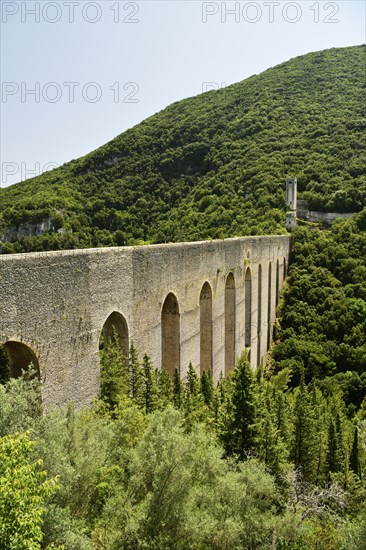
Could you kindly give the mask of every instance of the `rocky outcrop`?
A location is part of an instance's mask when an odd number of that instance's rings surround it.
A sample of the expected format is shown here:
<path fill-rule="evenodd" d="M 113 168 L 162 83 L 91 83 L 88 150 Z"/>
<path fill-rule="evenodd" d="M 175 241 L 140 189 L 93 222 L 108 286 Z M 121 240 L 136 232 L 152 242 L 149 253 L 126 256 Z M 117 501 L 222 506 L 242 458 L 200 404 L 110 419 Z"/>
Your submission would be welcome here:
<path fill-rule="evenodd" d="M 62 233 L 63 229 L 61 228 L 57 230 L 51 217 L 37 223 L 25 222 L 18 226 L 11 226 L 6 230 L 4 234 L 0 235 L 0 242 L 14 242 L 18 240 L 22 237 L 30 237 L 42 235 L 47 232 L 55 232 Z"/>

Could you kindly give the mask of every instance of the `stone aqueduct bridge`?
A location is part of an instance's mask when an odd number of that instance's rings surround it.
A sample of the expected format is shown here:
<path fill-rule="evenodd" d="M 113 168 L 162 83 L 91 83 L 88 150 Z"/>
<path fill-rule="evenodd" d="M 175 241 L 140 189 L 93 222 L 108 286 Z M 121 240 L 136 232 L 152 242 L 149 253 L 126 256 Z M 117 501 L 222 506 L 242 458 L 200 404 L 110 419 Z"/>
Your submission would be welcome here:
<path fill-rule="evenodd" d="M 101 333 L 109 334 L 115 326 L 125 352 L 132 340 L 140 353 L 148 352 L 155 366 L 172 371 L 179 366 L 183 378 L 191 361 L 197 371 L 211 368 L 215 379 L 232 368 L 235 359 L 245 347 L 250 348 L 250 358 L 253 368 L 261 362 L 269 348 L 276 307 L 286 271 L 290 246 L 290 236 L 269 236 L 189 243 L 7 255 L 0 255 L 0 345 L 4 346 L 9 356 L 13 376 L 32 361 L 38 367 L 43 385 L 43 399 L 45 403 L 61 404 L 72 399 L 81 405 L 89 403 L 99 390 L 99 347 Z"/>

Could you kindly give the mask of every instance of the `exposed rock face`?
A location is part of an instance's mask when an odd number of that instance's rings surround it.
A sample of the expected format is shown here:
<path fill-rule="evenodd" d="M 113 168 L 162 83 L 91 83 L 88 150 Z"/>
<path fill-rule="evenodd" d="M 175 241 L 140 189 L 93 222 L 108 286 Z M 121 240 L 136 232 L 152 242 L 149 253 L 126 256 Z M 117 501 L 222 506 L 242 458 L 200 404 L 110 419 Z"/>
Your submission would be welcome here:
<path fill-rule="evenodd" d="M 22 224 L 18 226 L 11 226 L 1 235 L 0 233 L 0 242 L 14 242 L 23 237 L 30 237 L 42 235 L 47 232 L 53 232 L 62 233 L 66 230 L 63 228 L 56 229 L 54 221 L 52 218 L 48 218 L 38 223 L 33 223 L 27 222 Z"/>
<path fill-rule="evenodd" d="M 15 226 L 11 226 L 6 230 L 4 234 L 0 236 L 0 241 L 5 242 L 13 242 L 17 241 L 20 237 L 31 237 L 41 235 L 49 231 L 55 231 L 52 219 L 48 218 L 38 223 L 24 223 L 17 227 Z"/>
<path fill-rule="evenodd" d="M 313 211 L 309 210 L 307 201 L 301 200 L 297 200 L 297 211 L 296 213 L 298 218 L 304 220 L 312 222 L 319 222 L 331 225 L 336 219 L 341 218 L 346 219 L 352 217 L 355 213 L 345 213 L 327 212 L 323 212 Z"/>
<path fill-rule="evenodd" d="M 330 213 L 320 212 L 305 210 L 299 210 L 297 213 L 298 218 L 309 221 L 314 222 L 321 222 L 330 225 L 337 219 L 340 218 L 344 219 L 352 217 L 355 213 Z"/>

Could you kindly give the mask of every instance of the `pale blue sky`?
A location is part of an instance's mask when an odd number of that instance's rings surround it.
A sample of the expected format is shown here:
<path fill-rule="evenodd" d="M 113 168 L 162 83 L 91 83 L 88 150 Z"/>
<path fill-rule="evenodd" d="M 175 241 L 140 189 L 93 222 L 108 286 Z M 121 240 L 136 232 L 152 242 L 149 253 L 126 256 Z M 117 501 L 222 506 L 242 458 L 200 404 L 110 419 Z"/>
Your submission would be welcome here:
<path fill-rule="evenodd" d="M 2 187 L 14 183 L 42 170 L 49 163 L 61 164 L 90 152 L 125 130 L 175 101 L 201 93 L 205 82 L 229 85 L 296 56 L 322 49 L 365 43 L 365 2 L 349 0 L 330 2 L 303 1 L 293 2 L 202 2 L 197 0 L 120 2 L 116 0 L 90 1 L 1 1 L 1 70 L 2 90 L 1 113 L 1 149 Z M 100 101 L 93 102 L 96 93 L 101 94 Z M 25 93 L 31 89 L 37 90 L 35 95 Z M 231 15 L 224 10 L 237 10 Z M 69 101 L 74 89 L 74 102 Z"/>

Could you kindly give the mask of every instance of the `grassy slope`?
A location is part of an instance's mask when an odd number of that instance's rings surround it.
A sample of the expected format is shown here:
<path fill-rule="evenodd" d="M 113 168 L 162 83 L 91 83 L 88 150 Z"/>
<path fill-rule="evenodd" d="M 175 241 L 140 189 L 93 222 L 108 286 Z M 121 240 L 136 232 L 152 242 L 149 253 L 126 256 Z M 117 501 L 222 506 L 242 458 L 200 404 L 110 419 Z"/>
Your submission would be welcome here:
<path fill-rule="evenodd" d="M 359 211 L 366 200 L 366 149 L 363 112 L 366 88 L 364 74 L 366 58 L 364 45 L 312 53 L 292 60 L 220 91 L 215 91 L 175 103 L 86 156 L 38 177 L 0 191 L 0 229 L 26 221 L 39 221 L 51 215 L 57 227 L 65 227 L 66 233 L 26 239 L 3 247 L 4 252 L 95 246 L 133 244 L 140 241 L 155 242 L 215 238 L 248 234 L 284 232 L 285 204 L 284 181 L 287 176 L 298 176 L 301 198 L 307 198 L 314 209 L 345 211 Z"/>

